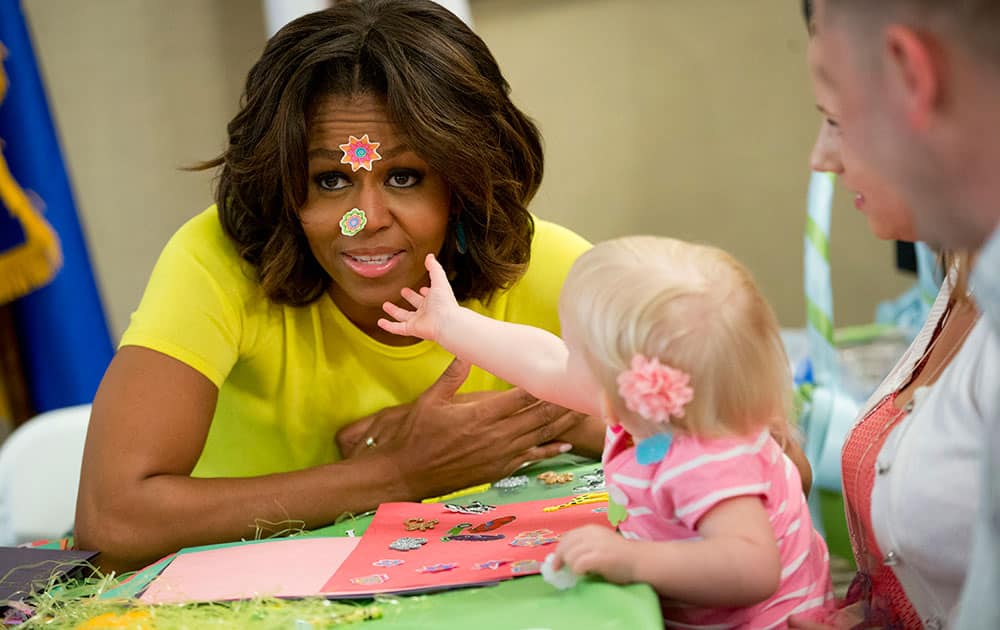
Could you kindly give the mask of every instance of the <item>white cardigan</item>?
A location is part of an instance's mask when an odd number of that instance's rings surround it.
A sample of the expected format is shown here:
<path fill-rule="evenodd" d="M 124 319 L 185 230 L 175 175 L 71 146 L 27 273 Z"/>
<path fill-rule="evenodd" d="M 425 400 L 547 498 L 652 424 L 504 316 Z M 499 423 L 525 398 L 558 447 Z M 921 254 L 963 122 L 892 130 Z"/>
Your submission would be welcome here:
<path fill-rule="evenodd" d="M 893 429 L 879 454 L 871 503 L 871 519 L 878 546 L 891 560 L 892 569 L 927 628 L 944 627 L 954 614 L 969 562 L 972 527 L 978 505 L 983 441 L 989 424 L 1000 419 L 1000 406 L 996 393 L 1000 375 L 1000 340 L 984 317 L 979 319 L 961 348 L 933 385 L 915 390 L 911 415 Z M 952 283 L 946 281 L 921 332 L 866 405 L 861 416 L 866 415 L 883 397 L 899 389 L 908 379 L 927 346 L 947 306 Z"/>

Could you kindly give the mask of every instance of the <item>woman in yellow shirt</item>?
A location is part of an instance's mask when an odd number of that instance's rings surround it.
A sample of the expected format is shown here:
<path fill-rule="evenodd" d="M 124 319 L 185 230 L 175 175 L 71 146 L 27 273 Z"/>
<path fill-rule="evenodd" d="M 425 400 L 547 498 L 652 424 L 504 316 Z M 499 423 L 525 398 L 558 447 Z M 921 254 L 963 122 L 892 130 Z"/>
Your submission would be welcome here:
<path fill-rule="evenodd" d="M 427 285 L 423 257 L 432 251 L 445 263 L 462 303 L 493 318 L 540 326 L 558 334 L 557 300 L 564 276 L 587 242 L 563 228 L 532 218 L 526 207 L 541 181 L 543 159 L 538 129 L 509 101 L 509 88 L 486 45 L 451 13 L 426 0 L 375 0 L 345 4 L 303 17 L 276 33 L 249 74 L 241 109 L 229 125 L 229 148 L 204 168 L 221 167 L 215 205 L 192 219 L 168 242 L 96 396 L 84 457 L 77 511 L 76 540 L 81 547 L 99 549 L 106 567 L 133 568 L 182 547 L 252 536 L 257 523 L 297 519 L 310 529 L 388 501 L 413 500 L 508 476 L 525 461 L 542 459 L 571 448 L 593 456 L 601 451 L 601 422 L 538 401 L 485 373 L 456 363 L 435 344 L 389 335 L 376 326 L 384 301 L 399 301 L 401 288 Z"/>

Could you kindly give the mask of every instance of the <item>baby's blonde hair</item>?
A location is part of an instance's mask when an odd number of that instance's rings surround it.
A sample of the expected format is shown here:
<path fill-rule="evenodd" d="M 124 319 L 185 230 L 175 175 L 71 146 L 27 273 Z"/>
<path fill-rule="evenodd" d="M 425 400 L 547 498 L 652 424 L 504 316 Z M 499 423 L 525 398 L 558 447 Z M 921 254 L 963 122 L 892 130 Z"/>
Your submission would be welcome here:
<path fill-rule="evenodd" d="M 636 418 L 618 394 L 617 376 L 628 368 L 637 353 L 688 373 L 694 396 L 681 419 L 671 418 L 671 426 L 699 437 L 748 434 L 767 426 L 782 441 L 787 435 L 788 419 L 791 412 L 791 375 L 775 314 L 761 294 L 748 270 L 730 255 L 718 248 L 651 236 L 633 236 L 599 243 L 575 262 L 564 285 L 558 305 L 565 332 L 577 340 L 587 365 L 607 394 L 616 416 Z"/>

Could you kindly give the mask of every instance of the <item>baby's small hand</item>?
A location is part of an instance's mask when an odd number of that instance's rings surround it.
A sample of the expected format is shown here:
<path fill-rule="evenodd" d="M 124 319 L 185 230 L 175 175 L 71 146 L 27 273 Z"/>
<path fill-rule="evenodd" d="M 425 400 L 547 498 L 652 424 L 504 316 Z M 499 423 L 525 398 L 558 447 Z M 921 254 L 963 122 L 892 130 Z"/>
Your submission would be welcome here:
<path fill-rule="evenodd" d="M 576 585 L 578 578 L 576 574 L 572 572 L 568 565 L 563 564 L 559 570 L 555 569 L 556 557 L 555 553 L 550 553 L 546 557 L 540 568 L 540 572 L 544 580 L 559 590 L 566 590 Z"/>
<path fill-rule="evenodd" d="M 403 336 L 412 336 L 430 340 L 438 340 L 448 317 L 459 307 L 443 267 L 438 263 L 433 254 L 428 254 L 425 260 L 425 265 L 429 273 L 431 283 L 431 287 L 422 287 L 418 293 L 407 286 L 401 290 L 401 297 L 412 306 L 412 310 L 391 302 L 384 302 L 383 310 L 396 321 L 383 318 L 378 320 L 379 327 L 391 333 Z"/>
<path fill-rule="evenodd" d="M 614 531 L 606 527 L 598 525 L 588 525 L 569 532 L 562 537 L 555 552 L 554 568 L 558 570 L 565 565 L 575 574 L 595 573 L 602 576 L 608 581 L 619 584 L 627 584 L 633 581 L 633 568 L 628 551 L 629 542 Z"/>

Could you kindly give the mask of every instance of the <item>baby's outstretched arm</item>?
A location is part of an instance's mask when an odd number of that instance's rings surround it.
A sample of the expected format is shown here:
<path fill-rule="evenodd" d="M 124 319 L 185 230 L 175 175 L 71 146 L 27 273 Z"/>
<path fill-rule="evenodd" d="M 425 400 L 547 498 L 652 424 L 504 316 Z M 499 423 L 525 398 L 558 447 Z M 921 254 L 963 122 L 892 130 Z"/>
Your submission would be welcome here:
<path fill-rule="evenodd" d="M 592 416 L 600 416 L 599 389 L 590 380 L 586 370 L 575 368 L 569 363 L 569 353 L 562 339 L 542 329 L 490 319 L 458 304 L 444 270 L 431 253 L 425 260 L 432 286 L 421 288 L 420 293 L 405 287 L 400 294 L 414 309 L 410 310 L 388 302 L 383 305 L 385 312 L 395 320 L 379 319 L 378 326 L 391 333 L 436 341 L 448 351 L 525 390 L 537 397 Z"/>

